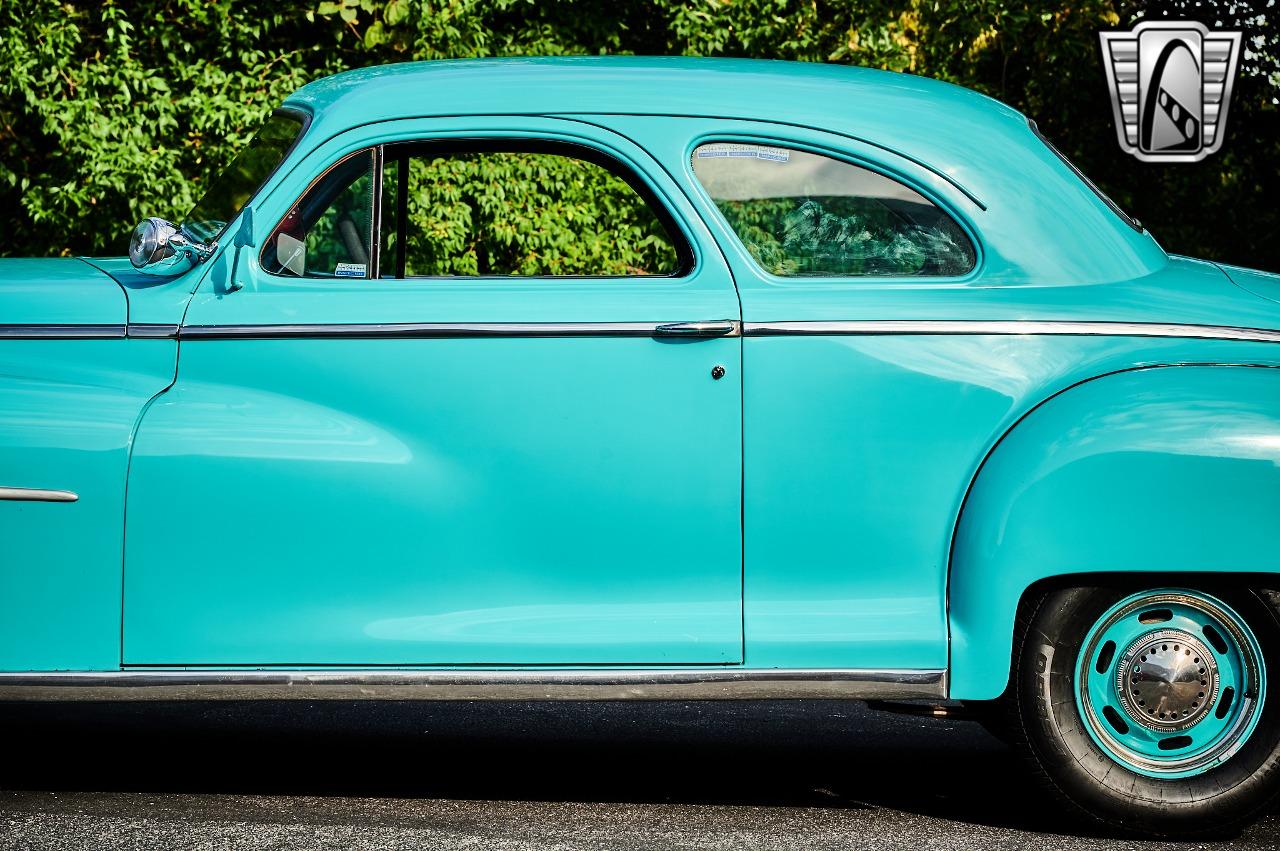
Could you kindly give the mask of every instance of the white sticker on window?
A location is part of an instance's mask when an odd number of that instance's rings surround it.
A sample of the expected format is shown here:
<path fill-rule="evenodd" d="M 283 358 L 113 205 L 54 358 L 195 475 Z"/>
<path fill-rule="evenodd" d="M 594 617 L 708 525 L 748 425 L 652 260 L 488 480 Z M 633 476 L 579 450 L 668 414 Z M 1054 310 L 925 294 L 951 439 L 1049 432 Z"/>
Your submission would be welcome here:
<path fill-rule="evenodd" d="M 751 158 L 783 163 L 790 162 L 790 153 L 787 149 L 768 146 L 737 143 L 718 143 L 701 146 L 695 152 L 696 158 Z"/>
<path fill-rule="evenodd" d="M 334 276 L 347 277 L 366 277 L 366 264 L 360 263 L 348 263 L 344 262 L 336 265 Z"/>

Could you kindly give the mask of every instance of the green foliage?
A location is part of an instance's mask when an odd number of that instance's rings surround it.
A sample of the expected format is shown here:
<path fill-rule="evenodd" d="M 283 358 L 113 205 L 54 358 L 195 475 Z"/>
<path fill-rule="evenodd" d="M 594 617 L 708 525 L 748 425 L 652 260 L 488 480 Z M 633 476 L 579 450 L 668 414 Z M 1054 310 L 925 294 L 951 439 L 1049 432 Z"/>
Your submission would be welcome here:
<path fill-rule="evenodd" d="M 0 205 L 5 219 L 2 249 L 6 254 L 121 252 L 132 223 L 149 214 L 178 218 L 196 202 L 210 176 L 227 163 L 282 97 L 318 74 L 341 69 L 315 47 L 297 48 L 301 15 L 273 2 L 233 3 L 228 0 L 171 0 L 124 5 L 108 0 L 90 5 L 33 0 L 0 6 L 0 98 Z"/>
<path fill-rule="evenodd" d="M 771 274 L 782 276 L 828 275 L 960 275 L 972 269 L 974 257 L 966 238 L 946 219 L 927 226 L 912 223 L 877 200 L 866 198 L 815 195 L 804 198 L 717 201 L 717 206 L 753 256 Z"/>
<path fill-rule="evenodd" d="M 408 187 L 406 273 L 412 275 L 601 275 L 662 274 L 674 271 L 678 258 L 663 228 L 636 191 L 603 167 L 574 158 L 542 153 L 486 153 L 411 159 Z"/>
<path fill-rule="evenodd" d="M 452 57 L 618 53 L 750 56 L 869 65 L 951 80 L 990 93 L 1035 118 L 1048 135 L 1113 197 L 1147 224 L 1168 249 L 1280 270 L 1280 212 L 1274 202 L 1280 153 L 1280 75 L 1276 55 L 1276 10 L 1257 14 L 1248 3 L 1224 2 L 1211 14 L 1192 0 L 1166 0 L 1118 4 L 1101 0 L 1044 3 L 1010 0 L 408 0 L 104 0 L 28 0 L 0 5 L 0 192 L 1 254 L 120 253 L 132 224 L 147 214 L 179 219 L 280 99 L 306 81 L 346 68 L 403 60 Z M 1224 150 L 1200 164 L 1172 166 L 1141 164 L 1117 150 L 1096 31 L 1130 24 L 1139 16 L 1200 18 L 1246 28 L 1251 45 L 1231 107 Z M 507 246 L 513 263 L 540 239 L 555 240 L 513 220 L 521 247 Z M 462 233 L 474 223 L 452 220 L 436 211 L 437 227 Z M 462 200 L 473 217 L 484 212 Z"/>

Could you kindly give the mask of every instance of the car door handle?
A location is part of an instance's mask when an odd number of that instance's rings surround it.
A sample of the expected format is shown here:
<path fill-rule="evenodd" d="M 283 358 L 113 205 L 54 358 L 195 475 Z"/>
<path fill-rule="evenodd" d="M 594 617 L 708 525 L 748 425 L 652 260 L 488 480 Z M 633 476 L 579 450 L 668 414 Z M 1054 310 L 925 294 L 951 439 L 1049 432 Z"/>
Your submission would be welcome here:
<path fill-rule="evenodd" d="M 653 332 L 654 337 L 698 337 L 713 338 L 735 336 L 741 336 L 741 322 L 734 320 L 704 320 L 704 321 L 669 323 L 656 326 Z"/>

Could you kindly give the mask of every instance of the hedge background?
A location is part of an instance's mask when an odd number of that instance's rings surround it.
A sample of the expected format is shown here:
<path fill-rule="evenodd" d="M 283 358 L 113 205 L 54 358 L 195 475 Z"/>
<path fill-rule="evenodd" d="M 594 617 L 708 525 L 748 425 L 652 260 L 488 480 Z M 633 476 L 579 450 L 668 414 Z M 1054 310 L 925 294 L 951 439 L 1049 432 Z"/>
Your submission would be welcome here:
<path fill-rule="evenodd" d="M 0 255 L 123 254 L 131 226 L 147 214 L 177 219 L 284 95 L 311 79 L 348 68 L 404 60 L 486 56 L 619 53 L 741 56 L 859 64 L 937 77 L 979 89 L 1024 111 L 1118 202 L 1145 223 L 1168 250 L 1280 271 L 1280 71 L 1276 0 L 1248 3 L 1183 0 L 1038 2 L 913 0 L 427 0 L 155 0 L 74 2 L 23 0 L 0 9 Z M 1195 17 L 1209 24 L 1244 28 L 1248 47 L 1232 99 L 1224 149 L 1201 164 L 1166 166 L 1140 163 L 1118 150 L 1096 34 L 1099 29 L 1128 26 L 1141 17 Z"/>

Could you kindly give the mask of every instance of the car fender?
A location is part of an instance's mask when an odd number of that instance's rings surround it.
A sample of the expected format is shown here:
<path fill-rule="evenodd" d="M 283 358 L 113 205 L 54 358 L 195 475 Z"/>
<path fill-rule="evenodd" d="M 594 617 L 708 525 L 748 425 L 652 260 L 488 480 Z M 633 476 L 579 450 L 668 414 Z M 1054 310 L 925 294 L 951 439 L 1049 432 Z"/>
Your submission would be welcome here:
<path fill-rule="evenodd" d="M 120 664 L 122 593 L 121 579 L 127 471 L 136 426 L 147 406 L 173 382 L 178 343 L 172 339 L 128 339 L 123 325 L 97 332 L 48 325 L 45 338 L 6 339 L 0 346 L 0 487 L 12 492 L 0 496 L 0 536 L 3 568 L 0 572 L 0 671 L 117 670 Z M 102 333 L 102 339 L 57 338 L 55 334 Z"/>
<path fill-rule="evenodd" d="M 1280 573 L 1280 368 L 1258 366 L 1182 365 L 1130 369 L 1087 380 L 1052 396 L 1027 413 L 994 446 L 976 474 L 958 518 L 950 569 L 951 697 L 978 701 L 998 697 L 1008 684 L 1016 610 L 1027 589 L 1043 579 L 1089 573 L 1159 573 L 1153 584 L 1176 584 L 1175 573 Z"/>

